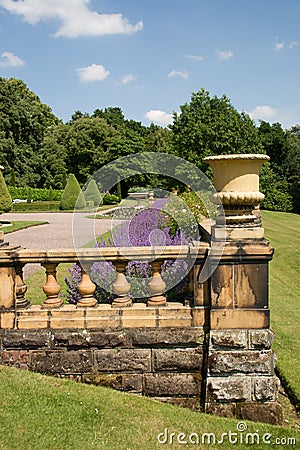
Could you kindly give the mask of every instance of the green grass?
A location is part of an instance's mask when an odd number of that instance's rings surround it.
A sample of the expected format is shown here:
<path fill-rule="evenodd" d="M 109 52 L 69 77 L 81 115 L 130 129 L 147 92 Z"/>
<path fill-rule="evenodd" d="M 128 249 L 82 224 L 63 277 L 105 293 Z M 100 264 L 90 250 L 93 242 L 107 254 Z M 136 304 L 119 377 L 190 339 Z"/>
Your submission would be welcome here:
<path fill-rule="evenodd" d="M 44 300 L 46 299 L 46 295 L 44 293 L 42 288 L 46 282 L 45 269 L 42 269 L 37 272 L 29 277 L 25 282 L 27 286 L 27 291 L 25 297 L 29 299 L 32 305 L 39 305 L 43 304 Z M 69 269 L 72 265 L 67 263 L 63 263 L 58 266 L 57 273 L 57 280 L 61 287 L 61 294 L 66 294 L 67 287 L 64 280 L 65 276 L 70 276 Z"/>
<path fill-rule="evenodd" d="M 270 298 L 271 324 L 272 328 L 275 332 L 275 340 L 273 346 L 278 358 L 277 366 L 280 376 L 290 392 L 294 395 L 294 400 L 300 408 L 300 372 L 299 368 L 300 350 L 300 331 L 299 327 L 300 319 L 300 289 L 299 278 L 300 256 L 300 215 L 286 213 L 263 211 L 263 225 L 265 229 L 266 238 L 270 240 L 271 245 L 275 248 L 274 258 L 270 264 Z"/>
<path fill-rule="evenodd" d="M 23 229 L 35 226 L 46 224 L 48 224 L 48 222 L 46 221 L 12 221 L 11 224 L 13 225 L 5 226 L 5 224 L 1 227 L 1 231 L 2 231 L 6 234 L 12 233 L 12 232 Z"/>
<path fill-rule="evenodd" d="M 157 436 L 167 428 L 169 440 L 170 434 L 182 432 L 189 436 L 192 432 L 201 437 L 203 433 L 214 433 L 219 439 L 223 433 L 236 432 L 238 421 L 196 413 L 186 409 L 159 403 L 147 398 L 126 394 L 101 387 L 79 384 L 69 381 L 21 371 L 13 368 L 0 367 L 0 395 L 1 399 L 0 418 L 0 447 L 6 450 L 21 449 L 97 449 L 104 448 L 110 450 L 152 450 L 157 448 L 176 449 L 183 448 L 244 449 L 249 445 L 229 443 L 227 437 L 222 445 L 202 445 L 158 444 Z M 263 212 L 263 221 L 266 235 L 275 249 L 274 258 L 270 265 L 271 322 L 276 334 L 274 346 L 278 359 L 278 368 L 295 394 L 299 396 L 299 373 L 296 368 L 299 357 L 299 313 L 300 315 L 298 276 L 300 239 L 298 233 L 300 216 L 290 214 Z M 276 443 L 275 439 L 283 439 L 295 438 L 299 446 L 300 434 L 296 429 L 270 426 L 270 425 L 247 422 L 247 432 L 253 433 L 257 430 L 261 444 L 248 446 L 255 449 L 271 448 L 261 440 L 264 433 L 271 433 L 270 443 Z M 27 284 L 39 289 L 43 302 L 44 296 L 41 287 L 46 280 L 43 271 L 32 276 Z M 61 284 L 68 265 L 60 265 L 58 279 Z M 297 448 L 297 445 L 276 445 L 276 448 Z"/>
<path fill-rule="evenodd" d="M 218 440 L 223 433 L 236 432 L 238 421 L 196 413 L 184 408 L 174 407 L 154 401 L 150 399 L 114 391 L 107 388 L 92 386 L 24 371 L 8 367 L 0 367 L 0 395 L 1 399 L 0 418 L 0 448 L 7 450 L 19 449 L 24 450 L 102 449 L 115 450 L 153 450 L 157 448 L 176 449 L 182 448 L 213 449 L 246 449 L 248 445 L 229 443 L 226 437 L 224 443 L 219 445 L 201 445 L 159 444 L 156 437 L 167 428 L 169 439 L 171 433 L 183 432 L 188 436 L 195 432 L 201 438 L 203 433 L 215 433 Z M 267 449 L 271 446 L 263 443 L 262 438 L 265 433 L 271 433 L 270 440 L 294 438 L 299 442 L 300 434 L 296 430 L 262 424 L 247 422 L 247 432 L 253 433 L 257 432 L 260 438 L 260 445 L 249 445 L 253 449 Z M 284 448 L 298 448 L 287 444 Z M 238 433 L 239 439 L 241 435 L 245 437 L 245 433 Z M 278 444 L 275 448 L 283 448 Z"/>

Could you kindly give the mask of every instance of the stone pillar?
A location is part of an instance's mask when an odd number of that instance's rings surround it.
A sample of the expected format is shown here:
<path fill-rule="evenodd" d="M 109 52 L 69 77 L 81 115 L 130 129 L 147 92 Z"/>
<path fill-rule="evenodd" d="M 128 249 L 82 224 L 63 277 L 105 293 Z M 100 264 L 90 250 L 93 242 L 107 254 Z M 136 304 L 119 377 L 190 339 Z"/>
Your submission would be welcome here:
<path fill-rule="evenodd" d="M 116 295 L 112 304 L 112 307 L 125 307 L 132 306 L 132 299 L 128 295 L 130 291 L 130 285 L 127 280 L 125 275 L 126 269 L 126 265 L 127 265 L 126 261 L 115 262 L 116 271 L 117 273 L 115 282 L 113 284 L 113 293 Z"/>
<path fill-rule="evenodd" d="M 59 308 L 63 303 L 62 299 L 58 296 L 60 292 L 61 288 L 57 281 L 56 276 L 56 271 L 57 263 L 45 263 L 42 264 L 46 271 L 46 282 L 44 286 L 43 285 L 43 290 L 47 297 L 43 303 L 42 308 Z"/>
<path fill-rule="evenodd" d="M 97 305 L 97 301 L 94 297 L 95 289 L 96 291 L 96 286 L 91 280 L 89 275 L 91 264 L 84 264 L 86 265 L 81 264 L 81 281 L 77 287 L 78 291 L 81 296 L 77 304 L 77 307 L 93 307 Z"/>
<path fill-rule="evenodd" d="M 155 260 L 150 263 L 152 268 L 152 276 L 151 280 L 148 285 L 150 290 L 151 296 L 147 301 L 147 306 L 166 306 L 166 297 L 163 295 L 166 288 L 166 284 L 163 280 L 161 276 L 161 267 L 163 261 L 159 260 Z"/>
<path fill-rule="evenodd" d="M 225 210 L 226 228 L 218 219 L 211 236 L 215 240 L 214 251 L 210 258 L 212 276 L 210 282 L 211 299 L 209 348 L 208 353 L 205 408 L 206 412 L 224 416 L 253 420 L 276 424 L 282 423 L 281 407 L 277 400 L 279 381 L 274 373 L 275 363 L 275 356 L 272 350 L 273 334 L 270 328 L 268 297 L 268 264 L 273 255 L 273 250 L 265 239 L 260 217 L 259 202 L 264 196 L 258 192 L 259 182 L 259 168 L 264 160 L 263 155 L 227 155 L 223 157 L 206 158 L 213 168 L 216 188 L 220 191 L 215 194 L 222 202 Z M 243 164 L 238 168 L 239 156 Z M 225 237 L 225 241 L 221 242 L 221 236 Z"/>

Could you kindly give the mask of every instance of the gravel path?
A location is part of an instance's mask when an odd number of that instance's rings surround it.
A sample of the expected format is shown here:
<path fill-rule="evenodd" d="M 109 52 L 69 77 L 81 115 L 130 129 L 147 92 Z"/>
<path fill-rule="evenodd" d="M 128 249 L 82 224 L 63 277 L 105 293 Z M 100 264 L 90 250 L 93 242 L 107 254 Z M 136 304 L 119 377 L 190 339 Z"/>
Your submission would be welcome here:
<path fill-rule="evenodd" d="M 50 223 L 33 227 L 6 234 L 5 239 L 11 246 L 21 246 L 24 248 L 36 248 L 44 250 L 63 248 L 70 248 L 75 249 L 83 246 L 111 228 L 111 221 L 108 219 L 99 219 L 95 220 L 87 218 L 87 213 L 46 213 L 9 213 L 1 215 L 1 220 L 6 221 L 19 221 L 23 220 L 34 221 L 46 221 Z M 27 264 L 24 273 L 25 278 L 39 270 L 40 264 Z"/>

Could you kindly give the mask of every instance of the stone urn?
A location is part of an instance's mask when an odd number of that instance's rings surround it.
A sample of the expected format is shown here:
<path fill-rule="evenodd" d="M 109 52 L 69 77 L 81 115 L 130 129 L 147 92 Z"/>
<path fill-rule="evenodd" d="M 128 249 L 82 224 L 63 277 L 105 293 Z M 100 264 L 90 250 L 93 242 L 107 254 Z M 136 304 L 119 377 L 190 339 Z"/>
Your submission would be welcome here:
<path fill-rule="evenodd" d="M 217 204 L 222 203 L 224 214 L 221 214 L 221 209 L 216 224 L 216 228 L 226 225 L 226 239 L 235 238 L 245 238 L 249 237 L 258 238 L 263 238 L 263 231 L 261 227 L 261 217 L 259 209 L 260 202 L 264 199 L 264 195 L 259 190 L 259 175 L 262 164 L 269 160 L 269 156 L 262 154 L 232 154 L 207 157 L 204 160 L 212 167 L 214 178 L 214 185 L 217 192 L 211 196 L 212 201 Z M 219 232 L 215 232 L 216 238 Z"/>

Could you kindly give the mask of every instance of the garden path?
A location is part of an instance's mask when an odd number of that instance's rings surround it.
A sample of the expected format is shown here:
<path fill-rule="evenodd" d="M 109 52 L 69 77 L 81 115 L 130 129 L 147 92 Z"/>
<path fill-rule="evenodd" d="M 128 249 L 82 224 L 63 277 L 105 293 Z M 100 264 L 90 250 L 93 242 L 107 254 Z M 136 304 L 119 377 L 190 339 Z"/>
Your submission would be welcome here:
<path fill-rule="evenodd" d="M 24 248 L 36 248 L 44 250 L 63 248 L 78 248 L 83 246 L 92 240 L 95 236 L 99 236 L 112 228 L 110 219 L 99 219 L 95 220 L 87 218 L 87 213 L 76 213 L 75 224 L 76 222 L 76 245 L 74 244 L 73 235 L 74 217 L 73 213 L 43 213 L 9 213 L 1 215 L 1 220 L 6 221 L 19 221 L 23 220 L 34 221 L 46 221 L 49 223 L 16 231 L 5 236 L 5 241 L 8 241 L 11 246 L 21 246 Z M 25 278 L 36 272 L 40 268 L 40 264 L 31 264 L 26 266 L 24 274 Z"/>

